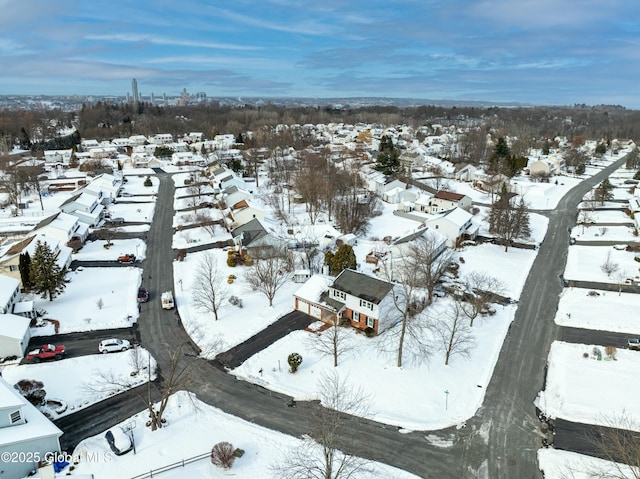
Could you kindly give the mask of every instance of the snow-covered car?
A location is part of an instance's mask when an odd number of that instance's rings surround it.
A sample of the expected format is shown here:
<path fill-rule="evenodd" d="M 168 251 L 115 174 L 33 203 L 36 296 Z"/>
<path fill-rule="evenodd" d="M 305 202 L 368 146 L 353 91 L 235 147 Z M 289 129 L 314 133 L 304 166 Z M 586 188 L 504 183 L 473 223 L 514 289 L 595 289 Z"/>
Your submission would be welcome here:
<path fill-rule="evenodd" d="M 130 436 L 120 427 L 115 427 L 105 432 L 105 438 L 114 454 L 119 455 L 125 454 L 131 450 L 133 446 Z"/>
<path fill-rule="evenodd" d="M 636 338 L 629 338 L 627 342 L 628 349 L 632 350 L 636 350 L 640 351 L 640 339 Z"/>
<path fill-rule="evenodd" d="M 613 248 L 617 250 L 623 251 L 627 249 L 627 245 L 625 244 L 618 244 L 613 246 Z"/>
<path fill-rule="evenodd" d="M 131 348 L 131 343 L 127 340 L 114 338 L 101 341 L 98 347 L 99 352 L 105 354 L 111 352 L 118 352 L 125 351 Z"/>

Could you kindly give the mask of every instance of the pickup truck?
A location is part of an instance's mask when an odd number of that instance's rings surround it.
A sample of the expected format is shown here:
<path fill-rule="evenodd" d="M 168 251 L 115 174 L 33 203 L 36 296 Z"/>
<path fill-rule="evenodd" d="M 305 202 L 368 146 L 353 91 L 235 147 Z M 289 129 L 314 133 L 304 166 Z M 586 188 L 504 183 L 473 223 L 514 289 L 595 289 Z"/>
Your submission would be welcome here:
<path fill-rule="evenodd" d="M 35 362 L 39 362 L 42 360 L 47 360 L 51 359 L 58 360 L 62 359 L 65 353 L 65 347 L 61 345 L 46 344 L 38 349 L 32 351 L 27 354 L 26 359 Z"/>
<path fill-rule="evenodd" d="M 126 254 L 124 255 L 120 255 L 118 258 L 118 262 L 121 263 L 134 263 L 136 260 L 136 256 L 132 254 Z"/>

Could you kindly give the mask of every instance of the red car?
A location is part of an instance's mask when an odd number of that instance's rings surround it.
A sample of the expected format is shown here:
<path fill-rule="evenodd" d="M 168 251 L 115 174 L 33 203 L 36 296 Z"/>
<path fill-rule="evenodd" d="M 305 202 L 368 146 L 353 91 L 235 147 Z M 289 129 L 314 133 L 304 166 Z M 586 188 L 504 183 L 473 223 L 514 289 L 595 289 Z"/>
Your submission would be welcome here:
<path fill-rule="evenodd" d="M 148 292 L 145 288 L 141 287 L 138 290 L 138 294 L 137 299 L 138 303 L 148 302 L 149 298 L 149 294 Z"/>
<path fill-rule="evenodd" d="M 126 254 L 118 257 L 118 262 L 123 263 L 132 263 L 136 261 L 136 256 L 132 254 Z"/>
<path fill-rule="evenodd" d="M 27 354 L 26 359 L 35 362 L 39 362 L 42 360 L 47 360 L 51 359 L 58 360 L 62 359 L 65 353 L 65 347 L 61 345 L 46 344 L 38 349 L 32 351 Z"/>

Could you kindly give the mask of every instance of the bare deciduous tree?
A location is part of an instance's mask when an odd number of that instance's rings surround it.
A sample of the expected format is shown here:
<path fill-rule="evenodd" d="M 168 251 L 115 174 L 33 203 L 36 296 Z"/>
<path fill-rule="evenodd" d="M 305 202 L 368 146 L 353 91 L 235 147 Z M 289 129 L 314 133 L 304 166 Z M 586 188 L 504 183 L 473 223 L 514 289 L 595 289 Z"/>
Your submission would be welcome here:
<path fill-rule="evenodd" d="M 192 298 L 194 306 L 199 309 L 212 313 L 217 322 L 220 308 L 227 297 L 228 292 L 225 286 L 224 277 L 215 254 L 211 252 L 205 252 L 201 257 L 195 271 L 192 288 Z"/>
<path fill-rule="evenodd" d="M 433 298 L 433 291 L 437 283 L 445 272 L 453 258 L 453 251 L 448 249 L 440 241 L 440 237 L 432 234 L 431 235 L 428 231 L 410 245 L 406 253 L 412 262 L 418 269 L 420 276 L 419 280 L 422 287 L 427 289 L 428 297 L 428 302 L 431 303 Z"/>
<path fill-rule="evenodd" d="M 493 298 L 503 292 L 504 286 L 501 281 L 496 278 L 481 272 L 473 271 L 466 278 L 467 284 L 467 288 L 470 293 L 465 298 L 465 300 L 460 302 L 460 308 L 464 315 L 468 317 L 470 321 L 469 325 L 472 327 L 475 319 L 483 310 L 487 308 Z"/>
<path fill-rule="evenodd" d="M 604 420 L 606 426 L 598 428 L 597 434 L 587 436 L 588 442 L 595 448 L 597 456 L 609 462 L 602 465 L 593 464 L 587 472 L 590 477 L 601 479 L 640 479 L 640 434 L 636 432 L 640 429 L 639 424 L 627 414 L 623 413 Z"/>
<path fill-rule="evenodd" d="M 147 383 L 146 392 L 142 392 L 130 375 L 123 376 L 114 374 L 110 371 L 96 371 L 92 380 L 84 386 L 89 392 L 104 394 L 116 394 L 131 389 L 141 400 L 148 410 L 149 420 L 146 425 L 153 431 L 162 427 L 166 421 L 163 416 L 171 395 L 181 389 L 187 388 L 190 382 L 190 371 L 194 364 L 194 361 L 185 361 L 185 348 L 188 343 L 182 343 L 176 349 L 166 352 L 169 360 L 169 366 L 168 370 L 161 380 L 155 380 L 161 395 L 159 402 L 154 404 L 152 392 L 153 388 L 151 379 L 153 374 L 150 353 L 146 359 L 146 365 L 141 367 L 140 362 L 145 361 L 139 356 L 134 359 L 130 358 L 131 363 L 139 363 L 133 366 L 136 370 L 147 369 Z"/>
<path fill-rule="evenodd" d="M 324 356 L 333 356 L 334 367 L 338 366 L 338 358 L 353 348 L 349 327 L 340 326 L 338 318 L 334 318 L 331 323 L 331 327 L 307 339 L 307 343 L 310 348 L 318 352 Z"/>
<path fill-rule="evenodd" d="M 281 479 L 354 479 L 373 472 L 368 460 L 338 450 L 339 442 L 347 426 L 345 414 L 360 417 L 369 417 L 367 406 L 369 399 L 361 391 L 352 387 L 334 371 L 322 377 L 319 382 L 319 393 L 322 406 L 314 411 L 312 435 L 314 439 L 305 439 L 302 447 L 295 447 L 287 452 L 282 463 L 273 465 L 272 470 L 274 477 Z"/>
<path fill-rule="evenodd" d="M 459 302 L 454 301 L 444 314 L 435 320 L 433 326 L 436 336 L 441 342 L 445 355 L 445 365 L 448 365 L 451 357 L 456 356 L 468 357 L 475 344 L 475 339 L 471 331 L 471 327 L 463 319 L 464 314 L 461 309 Z"/>
<path fill-rule="evenodd" d="M 291 264 L 290 259 L 286 257 L 286 252 L 269 249 L 258 253 L 254 260 L 254 264 L 250 271 L 245 274 L 245 279 L 253 290 L 263 293 L 269 301 L 269 307 L 273 306 L 273 300 L 277 292 L 290 280 L 291 276 L 290 268 Z"/>
<path fill-rule="evenodd" d="M 607 254 L 606 260 L 602 263 L 600 267 L 603 272 L 609 277 L 613 274 L 619 270 L 619 264 L 612 261 L 611 257 L 611 253 L 610 250 Z"/>

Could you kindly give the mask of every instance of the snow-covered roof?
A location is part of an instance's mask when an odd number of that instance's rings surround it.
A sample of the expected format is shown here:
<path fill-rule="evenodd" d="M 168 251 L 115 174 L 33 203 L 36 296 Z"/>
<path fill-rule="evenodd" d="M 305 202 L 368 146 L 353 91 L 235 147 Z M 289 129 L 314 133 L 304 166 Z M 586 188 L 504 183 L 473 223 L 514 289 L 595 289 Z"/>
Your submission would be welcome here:
<path fill-rule="evenodd" d="M 468 212 L 461 208 L 457 207 L 444 213 L 443 213 L 442 217 L 446 217 L 450 221 L 460 227 L 464 225 L 468 221 L 472 218 L 472 215 Z"/>
<path fill-rule="evenodd" d="M 61 437 L 62 431 L 57 427 L 30 403 L 20 395 L 21 394 L 0 376 L 0 408 L 12 408 L 21 407 L 21 412 L 27 423 L 0 428 L 0 446 L 3 446 L 38 438 L 54 436 Z"/>
<path fill-rule="evenodd" d="M 320 303 L 321 295 L 326 292 L 327 292 L 332 283 L 334 278 L 329 276 L 318 274 L 314 274 L 303 284 L 295 292 L 293 295 L 305 300 L 316 303 Z"/>
<path fill-rule="evenodd" d="M 31 320 L 28 318 L 14 314 L 0 314 L 0 336 L 2 336 L 22 340 L 24 337 L 26 332 L 29 328 Z"/>

